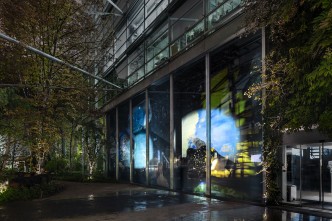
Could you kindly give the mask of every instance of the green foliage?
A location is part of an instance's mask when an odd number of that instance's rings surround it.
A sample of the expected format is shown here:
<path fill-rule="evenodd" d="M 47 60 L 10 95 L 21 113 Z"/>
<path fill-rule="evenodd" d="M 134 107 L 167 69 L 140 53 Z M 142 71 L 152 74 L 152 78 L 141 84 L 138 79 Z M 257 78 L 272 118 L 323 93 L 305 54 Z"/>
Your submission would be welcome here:
<path fill-rule="evenodd" d="M 219 186 L 220 185 L 212 185 L 212 191 L 217 193 L 220 197 L 232 199 L 240 199 L 244 200 L 248 199 L 248 195 L 245 193 L 239 191 L 232 188 Z"/>
<path fill-rule="evenodd" d="M 59 158 L 54 158 L 49 161 L 48 160 L 45 166 L 45 170 L 51 173 L 62 173 L 68 170 L 68 164 L 67 160 L 66 160 L 62 158 L 58 159 Z"/>
<path fill-rule="evenodd" d="M 27 187 L 17 188 L 10 187 L 5 191 L 2 193 L 0 193 L 0 203 L 11 202 L 9 201 L 26 200 L 36 199 L 38 198 L 47 197 L 59 192 L 62 190 L 62 187 L 54 182 L 47 183 L 49 184 L 36 185 L 32 187 L 28 188 Z"/>
<path fill-rule="evenodd" d="M 41 56 L 32 53 L 17 45 L 0 40 L 0 82 L 12 85 L 12 88 L 0 89 L 0 136 L 12 140 L 7 144 L 9 150 L 14 140 L 19 146 L 26 148 L 31 155 L 31 168 L 37 168 L 43 164 L 50 152 L 59 152 L 64 156 L 68 153 L 67 148 L 71 150 L 80 138 L 77 134 L 78 126 L 83 124 L 82 119 L 90 116 L 94 117 L 95 111 L 92 105 L 97 93 L 91 86 L 85 77 L 80 74 Z M 78 66 L 83 66 L 84 56 L 94 48 L 96 44 L 86 41 L 95 28 L 91 16 L 86 13 L 91 2 L 87 1 L 65 0 L 52 1 L 36 0 L 1 0 L 0 5 L 0 11 L 1 31 L 10 36 L 16 38 L 20 41 L 43 51 L 51 55 Z M 58 146 L 63 148 L 58 151 Z"/>
<path fill-rule="evenodd" d="M 0 174 L 0 182 L 4 182 L 10 180 L 15 177 L 16 177 L 17 171 L 14 169 L 3 169 Z"/>
<path fill-rule="evenodd" d="M 80 171 L 73 171 L 71 172 L 65 172 L 57 174 L 53 177 L 55 178 L 53 179 L 66 181 L 79 182 L 83 182 L 87 180 L 87 176 L 86 175 L 82 175 L 82 172 Z"/>
<path fill-rule="evenodd" d="M 265 28 L 268 40 L 269 53 L 265 59 L 266 65 L 266 73 L 262 76 L 263 82 L 252 87 L 247 93 L 253 97 L 263 91 L 262 101 L 264 105 L 263 115 L 264 123 L 264 169 L 267 175 L 265 180 L 267 188 L 266 198 L 268 203 L 276 203 L 281 199 L 279 187 L 277 181 L 280 168 L 278 154 L 282 141 L 282 132 L 295 132 L 301 129 L 310 130 L 315 127 L 332 137 L 332 54 L 332 2 L 328 0 L 309 1 L 265 0 L 256 1 L 252 0 L 245 0 L 245 7 L 247 18 L 247 26 L 249 32 Z"/>

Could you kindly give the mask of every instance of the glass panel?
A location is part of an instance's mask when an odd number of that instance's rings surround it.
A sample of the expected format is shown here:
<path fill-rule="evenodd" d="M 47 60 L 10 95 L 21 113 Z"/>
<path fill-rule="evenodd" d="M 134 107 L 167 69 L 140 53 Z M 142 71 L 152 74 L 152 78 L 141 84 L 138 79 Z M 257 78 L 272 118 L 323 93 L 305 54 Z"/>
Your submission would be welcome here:
<path fill-rule="evenodd" d="M 286 169 L 287 175 L 287 184 L 286 195 L 287 195 L 286 199 L 288 202 L 299 203 L 300 201 L 300 183 L 301 171 L 300 146 L 295 146 L 293 147 L 287 147 L 286 150 L 286 159 L 287 171 Z"/>
<path fill-rule="evenodd" d="M 131 86 L 139 81 L 144 78 L 144 67 L 141 67 L 141 68 L 137 70 L 132 74 L 128 77 L 128 86 Z"/>
<path fill-rule="evenodd" d="M 322 154 L 323 154 L 322 172 L 323 184 L 324 199 L 325 205 L 324 203 L 324 208 L 332 209 L 332 143 L 324 143 L 324 146 Z"/>
<path fill-rule="evenodd" d="M 132 109 L 133 131 L 132 130 L 133 137 L 133 166 L 134 164 L 133 173 L 133 182 L 143 184 L 145 184 L 146 180 L 146 171 L 145 173 L 146 167 L 146 122 L 145 99 L 145 93 L 143 93 L 133 99 L 132 104 Z"/>
<path fill-rule="evenodd" d="M 210 0 L 208 4 L 208 8 L 210 12 L 212 10 L 216 8 L 218 8 L 208 16 L 208 28 L 210 29 L 214 27 L 222 21 L 224 17 L 234 10 L 235 9 L 239 7 L 242 1 L 240 0 L 230 0 L 226 1 L 220 0 Z"/>
<path fill-rule="evenodd" d="M 167 23 L 166 23 L 162 25 L 160 29 L 155 32 L 148 38 L 146 42 L 147 48 L 146 56 L 147 60 L 149 60 L 156 55 L 168 45 L 168 34 Z"/>
<path fill-rule="evenodd" d="M 116 32 L 115 47 L 115 59 L 119 58 L 126 49 L 126 35 L 125 26 L 123 26 L 120 30 Z"/>
<path fill-rule="evenodd" d="M 142 46 L 140 46 L 136 51 L 129 56 L 128 60 L 129 64 L 128 69 L 128 85 L 132 85 L 133 84 L 142 77 L 144 76 L 144 67 L 143 69 L 144 61 L 144 47 Z"/>
<path fill-rule="evenodd" d="M 187 1 L 173 14 L 172 14 L 170 18 L 171 24 L 170 30 L 171 34 L 171 41 L 175 40 L 177 38 L 189 30 L 199 21 L 203 18 L 203 2 L 200 0 L 197 0 L 193 1 Z"/>
<path fill-rule="evenodd" d="M 151 121 L 149 125 L 150 130 L 150 135 L 152 142 L 150 147 L 149 166 L 149 182 L 151 185 L 155 185 L 167 188 L 169 188 L 170 180 L 170 158 L 169 160 L 170 152 L 170 127 L 170 108 L 169 106 L 170 102 L 169 79 L 167 76 L 167 78 L 157 82 L 150 86 L 149 91 L 149 98 L 151 110 L 149 113 L 149 117 Z"/>
<path fill-rule="evenodd" d="M 165 10 L 168 4 L 168 0 L 146 0 L 145 11 L 146 20 L 145 23 L 145 27 L 147 27 L 155 20 L 157 16 L 161 14 L 161 12 Z"/>
<path fill-rule="evenodd" d="M 206 114 L 205 107 L 205 61 L 200 61 L 191 65 L 187 68 L 183 70 L 179 70 L 174 76 L 174 119 L 175 141 L 175 161 L 179 160 L 178 166 L 174 170 L 174 185 L 175 189 L 201 194 L 205 194 L 206 166 L 205 158 L 206 150 L 206 122 L 205 118 Z"/>
<path fill-rule="evenodd" d="M 130 179 L 130 135 L 129 114 L 129 101 L 124 104 L 119 106 L 118 111 L 119 133 L 119 166 L 118 164 L 119 170 L 119 180 L 122 181 L 129 181 Z"/>
<path fill-rule="evenodd" d="M 165 63 L 167 60 L 169 56 L 169 50 L 168 48 L 164 48 L 166 49 L 164 50 L 158 54 L 152 59 L 147 63 L 147 68 L 146 72 L 148 73 L 150 72 L 157 67 Z"/>
<path fill-rule="evenodd" d="M 309 144 L 307 145 L 302 145 L 302 198 L 302 202 L 305 203 L 314 203 L 314 204 L 321 201 L 320 192 L 320 158 L 321 160 L 320 153 L 320 144 Z"/>
<path fill-rule="evenodd" d="M 116 176 L 116 112 L 113 108 L 108 115 L 108 135 L 107 139 L 109 147 L 108 160 L 108 176 L 111 178 L 115 178 Z"/>
<path fill-rule="evenodd" d="M 146 52 L 146 58 L 148 61 L 146 65 L 146 72 L 148 73 L 158 66 L 166 62 L 169 57 L 169 50 L 167 46 L 168 46 L 169 40 L 168 36 L 167 23 L 164 23 L 158 30 L 147 39 L 146 44 L 147 47 Z"/>
<path fill-rule="evenodd" d="M 228 198 L 234 198 L 257 201 L 260 201 L 262 196 L 262 175 L 258 173 L 261 169 L 261 156 L 262 134 L 259 125 L 261 121 L 261 116 L 259 103 L 253 99 L 248 98 L 244 94 L 253 83 L 260 81 L 259 74 L 260 68 L 261 50 L 260 39 L 253 40 L 239 39 L 221 49 L 221 51 L 211 56 L 211 165 L 211 189 L 212 195 Z"/>
<path fill-rule="evenodd" d="M 197 39 L 204 34 L 204 20 L 203 20 L 197 24 L 191 29 L 185 33 L 186 34 L 182 36 L 175 41 L 171 46 L 171 56 L 175 55 L 176 54 L 180 51 L 185 48 L 192 43 Z"/>
<path fill-rule="evenodd" d="M 127 30 L 128 34 L 128 46 L 138 38 L 144 30 L 144 22 L 143 24 L 144 17 L 143 2 L 141 1 L 136 4 L 135 6 L 135 10 L 131 12 L 131 14 L 129 17 L 128 22 L 128 26 Z"/>

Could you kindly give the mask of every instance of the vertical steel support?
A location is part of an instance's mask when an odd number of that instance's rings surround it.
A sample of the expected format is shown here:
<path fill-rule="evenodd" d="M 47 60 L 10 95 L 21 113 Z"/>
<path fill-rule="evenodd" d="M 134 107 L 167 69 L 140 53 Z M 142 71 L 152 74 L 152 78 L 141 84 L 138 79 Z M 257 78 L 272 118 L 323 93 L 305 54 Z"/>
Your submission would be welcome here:
<path fill-rule="evenodd" d="M 118 118 L 119 116 L 118 111 L 118 107 L 116 107 L 116 120 L 115 122 L 116 126 L 115 124 L 116 129 L 115 136 L 116 136 L 115 140 L 116 145 L 115 149 L 116 147 L 116 169 L 115 167 L 116 171 L 116 181 L 119 181 L 119 122 Z"/>
<path fill-rule="evenodd" d="M 134 159 L 133 154 L 133 135 L 132 131 L 133 127 L 132 112 L 132 99 L 130 99 L 129 106 L 129 117 L 130 121 L 129 124 L 130 124 L 129 128 L 130 132 L 129 131 L 130 137 L 130 183 L 133 183 L 133 170 L 134 172 L 133 163 Z"/>
<path fill-rule="evenodd" d="M 211 119 L 210 115 L 211 111 L 210 98 L 210 55 L 208 52 L 205 56 L 205 75 L 206 85 L 205 89 L 206 93 L 206 187 L 205 194 L 208 196 L 212 195 L 211 194 Z"/>
<path fill-rule="evenodd" d="M 149 164 L 150 154 L 149 149 L 150 151 L 149 134 L 149 114 L 150 116 L 149 107 L 149 98 L 148 89 L 146 89 L 145 94 L 145 105 L 146 123 L 146 185 L 149 185 Z"/>
<path fill-rule="evenodd" d="M 286 145 L 282 145 L 282 198 L 285 202 L 287 198 L 287 153 L 287 149 Z"/>
<path fill-rule="evenodd" d="M 263 26 L 262 31 L 262 71 L 262 82 L 263 86 L 266 80 L 266 64 L 265 60 L 266 54 L 266 38 L 265 29 Z M 266 172 L 263 170 L 262 174 L 264 183 L 263 181 L 262 183 L 263 187 L 262 186 L 263 194 L 263 199 L 262 197 L 263 203 L 265 203 L 266 197 L 266 181 L 265 183 L 266 177 Z M 266 96 L 266 92 L 264 88 L 263 87 L 262 94 L 262 113 L 264 113 L 265 109 Z M 263 141 L 262 151 L 264 151 L 264 144 L 265 146 L 264 139 L 264 127 L 262 130 L 262 143 Z M 262 117 L 262 121 L 264 122 L 264 120 Z M 263 160 L 265 160 L 264 158 Z"/>
<path fill-rule="evenodd" d="M 303 169 L 302 164 L 302 160 L 303 154 L 301 153 L 303 153 L 302 149 L 302 145 L 300 145 L 300 205 L 302 205 L 302 173 Z"/>
<path fill-rule="evenodd" d="M 175 144 L 174 121 L 174 89 L 173 74 L 171 74 L 170 77 L 170 189 L 173 190 L 174 190 L 174 158 Z"/>
<path fill-rule="evenodd" d="M 106 137 L 106 144 L 104 148 L 105 153 L 104 155 L 106 158 L 104 164 L 105 168 L 104 169 L 104 175 L 107 177 L 109 177 L 110 171 L 109 172 L 110 165 L 109 167 L 110 157 L 110 136 L 109 132 L 110 124 L 110 114 L 106 114 L 105 116 L 104 114 L 104 119 L 105 125 L 104 130 L 104 134 L 106 134 L 105 139 Z"/>
<path fill-rule="evenodd" d="M 81 137 L 82 135 L 81 140 L 82 156 L 82 176 L 84 179 L 85 173 L 85 157 L 84 142 L 84 130 L 82 126 L 81 131 Z"/>
<path fill-rule="evenodd" d="M 322 152 L 323 153 L 324 144 L 323 141 L 321 145 L 319 145 L 319 160 L 320 164 L 319 168 L 320 176 L 319 175 L 320 179 L 319 201 L 321 202 L 321 206 L 323 207 L 324 196 L 322 195 L 324 195 L 323 191 L 323 187 L 322 182 L 323 182 L 322 175 L 323 177 L 322 168 L 323 164 L 322 160 L 323 156 Z"/>

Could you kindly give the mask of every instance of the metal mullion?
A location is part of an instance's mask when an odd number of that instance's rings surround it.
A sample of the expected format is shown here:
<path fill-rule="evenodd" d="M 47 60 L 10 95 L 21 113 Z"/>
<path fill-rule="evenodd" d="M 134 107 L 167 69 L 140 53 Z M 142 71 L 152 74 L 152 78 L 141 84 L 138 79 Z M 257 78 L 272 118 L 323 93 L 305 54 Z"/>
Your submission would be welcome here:
<path fill-rule="evenodd" d="M 130 183 L 133 183 L 133 160 L 134 162 L 133 153 L 133 132 L 132 134 L 133 127 L 132 110 L 132 99 L 130 99 L 129 104 L 129 118 L 130 120 L 129 124 L 130 136 Z"/>
<path fill-rule="evenodd" d="M 150 133 L 149 126 L 149 114 L 150 116 L 149 107 L 149 98 L 148 89 L 146 89 L 145 92 L 145 107 L 146 125 L 146 185 L 149 185 L 149 164 L 150 154 L 149 149 L 150 151 L 149 134 Z"/>
<path fill-rule="evenodd" d="M 118 111 L 118 107 L 116 107 L 116 123 L 115 121 L 116 127 L 116 181 L 119 181 L 119 121 L 118 119 L 119 115 Z"/>
<path fill-rule="evenodd" d="M 211 101 L 210 92 L 210 55 L 209 53 L 205 55 L 205 77 L 206 83 L 205 87 L 206 97 L 206 187 L 205 194 L 208 196 L 212 195 L 211 194 L 211 104 L 210 99 Z"/>
<path fill-rule="evenodd" d="M 170 189 L 172 190 L 176 189 L 174 187 L 174 160 L 175 142 L 174 121 L 174 85 L 173 74 L 170 74 L 169 78 L 170 82 L 170 112 L 169 110 L 170 114 Z"/>

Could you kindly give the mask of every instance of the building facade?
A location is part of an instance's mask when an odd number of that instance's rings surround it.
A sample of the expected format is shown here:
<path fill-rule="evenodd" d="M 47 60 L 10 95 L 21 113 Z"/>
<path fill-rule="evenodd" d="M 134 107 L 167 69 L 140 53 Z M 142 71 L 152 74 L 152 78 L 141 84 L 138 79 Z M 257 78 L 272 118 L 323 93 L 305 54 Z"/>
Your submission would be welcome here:
<path fill-rule="evenodd" d="M 245 19 L 241 0 L 155 0 L 113 1 L 120 8 L 121 12 L 106 1 L 102 9 L 110 16 L 98 18 L 103 27 L 99 36 L 102 47 L 98 55 L 100 59 L 96 67 L 99 74 L 123 87 L 122 91 L 109 91 L 97 102 L 106 115 L 107 129 L 107 175 L 120 182 L 126 182 L 226 199 L 237 199 L 260 203 L 264 201 L 264 187 L 262 168 L 262 151 L 261 106 L 259 102 L 244 95 L 248 88 L 261 80 L 262 63 L 266 49 L 264 32 L 252 34 L 245 34 Z M 323 208 L 330 208 L 332 201 L 331 179 L 332 145 L 331 140 L 314 131 L 310 133 L 305 132 L 289 135 L 285 134 L 281 157 L 280 186 L 284 203 Z"/>
<path fill-rule="evenodd" d="M 124 14 L 118 16 L 120 11 L 106 1 L 103 10 L 111 16 L 99 20 L 113 28 L 113 33 L 100 34 L 101 42 L 107 42 L 99 55 L 100 61 L 98 73 L 107 79 L 114 79 L 125 88 L 109 101 L 107 93 L 101 98 L 99 103 L 106 114 L 108 149 L 107 170 L 109 176 L 120 182 L 128 182 L 190 193 L 210 195 L 216 197 L 262 202 L 263 196 L 263 186 L 261 168 L 262 131 L 259 125 L 261 106 L 257 101 L 244 95 L 247 89 L 254 83 L 260 82 L 262 52 L 262 35 L 259 33 L 244 37 L 244 17 L 240 0 L 231 0 L 225 1 L 217 0 L 169 1 L 139 0 L 135 1 L 114 1 Z"/>

